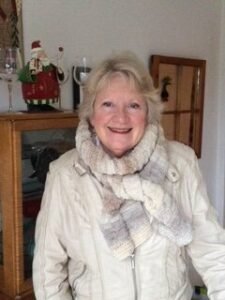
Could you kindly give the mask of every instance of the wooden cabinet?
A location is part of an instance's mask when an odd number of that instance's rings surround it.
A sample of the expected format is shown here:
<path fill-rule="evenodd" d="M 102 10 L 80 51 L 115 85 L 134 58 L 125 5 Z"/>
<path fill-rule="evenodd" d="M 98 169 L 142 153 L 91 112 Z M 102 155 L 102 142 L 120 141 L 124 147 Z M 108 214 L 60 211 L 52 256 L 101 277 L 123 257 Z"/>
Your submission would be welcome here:
<path fill-rule="evenodd" d="M 74 147 L 75 142 L 74 138 L 75 134 L 75 129 L 78 123 L 78 118 L 75 112 L 49 112 L 47 113 L 28 113 L 0 114 L 0 292 L 12 299 L 27 299 L 27 295 L 32 295 L 32 262 L 34 243 L 34 233 L 36 217 L 39 209 L 44 186 L 45 178 L 49 162 L 68 150 Z"/>

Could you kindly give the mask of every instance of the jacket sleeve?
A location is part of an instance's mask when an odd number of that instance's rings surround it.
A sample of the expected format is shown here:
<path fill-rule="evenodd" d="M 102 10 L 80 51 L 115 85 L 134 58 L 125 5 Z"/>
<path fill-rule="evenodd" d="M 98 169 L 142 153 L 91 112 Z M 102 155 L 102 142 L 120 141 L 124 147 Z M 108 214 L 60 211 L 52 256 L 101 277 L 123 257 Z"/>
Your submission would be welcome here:
<path fill-rule="evenodd" d="M 35 248 L 33 264 L 33 282 L 35 294 L 37 300 L 48 300 L 52 299 L 57 300 L 73 300 L 68 281 L 68 273 L 67 266 L 68 260 L 66 250 L 63 244 L 61 232 L 62 228 L 61 219 L 62 201 L 63 197 L 62 194 L 63 192 L 61 187 L 62 183 L 59 177 L 50 173 L 47 177 L 41 208 L 37 219 L 35 237 Z"/>
<path fill-rule="evenodd" d="M 192 164 L 188 166 L 188 174 L 184 175 L 189 178 L 188 183 L 185 190 L 188 191 L 190 203 L 190 208 L 192 216 L 193 234 L 193 240 L 186 249 L 192 260 L 193 265 L 201 276 L 208 290 L 208 295 L 211 300 L 225 300 L 225 230 L 219 225 L 215 211 L 209 201 L 207 194 L 205 185 L 198 165 L 197 159 L 195 156 Z"/>

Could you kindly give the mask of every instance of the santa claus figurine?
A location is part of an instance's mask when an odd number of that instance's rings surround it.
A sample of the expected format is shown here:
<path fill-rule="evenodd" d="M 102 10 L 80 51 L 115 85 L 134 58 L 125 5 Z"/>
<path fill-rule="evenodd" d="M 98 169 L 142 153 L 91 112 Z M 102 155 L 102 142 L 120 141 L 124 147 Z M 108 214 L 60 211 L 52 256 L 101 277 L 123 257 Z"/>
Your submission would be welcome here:
<path fill-rule="evenodd" d="M 51 63 L 45 52 L 41 46 L 40 41 L 34 41 L 31 46 L 31 59 L 20 72 L 18 78 L 22 83 L 22 91 L 23 97 L 28 107 L 28 110 L 36 111 L 41 110 L 50 110 L 54 109 L 51 104 L 58 102 L 60 94 L 60 90 L 58 78 L 57 74 L 58 72 L 57 67 Z"/>

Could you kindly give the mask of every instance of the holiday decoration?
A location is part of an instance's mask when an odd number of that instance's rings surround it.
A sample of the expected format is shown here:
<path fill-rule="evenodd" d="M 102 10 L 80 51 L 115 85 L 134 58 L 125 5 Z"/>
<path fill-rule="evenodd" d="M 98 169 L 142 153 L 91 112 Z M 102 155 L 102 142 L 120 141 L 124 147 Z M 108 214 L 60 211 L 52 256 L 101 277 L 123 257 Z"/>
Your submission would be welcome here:
<path fill-rule="evenodd" d="M 22 91 L 23 97 L 25 101 L 28 106 L 28 110 L 35 109 L 36 111 L 37 105 L 40 110 L 50 109 L 54 108 L 48 105 L 58 102 L 60 94 L 60 89 L 59 84 L 60 78 L 58 75 L 58 69 L 49 59 L 42 47 L 40 41 L 33 41 L 31 47 L 31 59 L 19 73 L 19 79 L 22 83 Z M 60 68 L 60 75 L 62 71 Z"/>

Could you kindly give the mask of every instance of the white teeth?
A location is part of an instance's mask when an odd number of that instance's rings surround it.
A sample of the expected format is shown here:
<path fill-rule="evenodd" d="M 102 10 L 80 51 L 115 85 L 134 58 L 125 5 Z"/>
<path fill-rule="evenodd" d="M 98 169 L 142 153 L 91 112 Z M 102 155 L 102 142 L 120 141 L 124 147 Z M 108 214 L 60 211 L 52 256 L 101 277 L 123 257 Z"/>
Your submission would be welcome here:
<path fill-rule="evenodd" d="M 125 129 L 115 128 L 111 128 L 109 129 L 115 132 L 118 132 L 125 133 L 130 131 L 132 129 Z"/>

